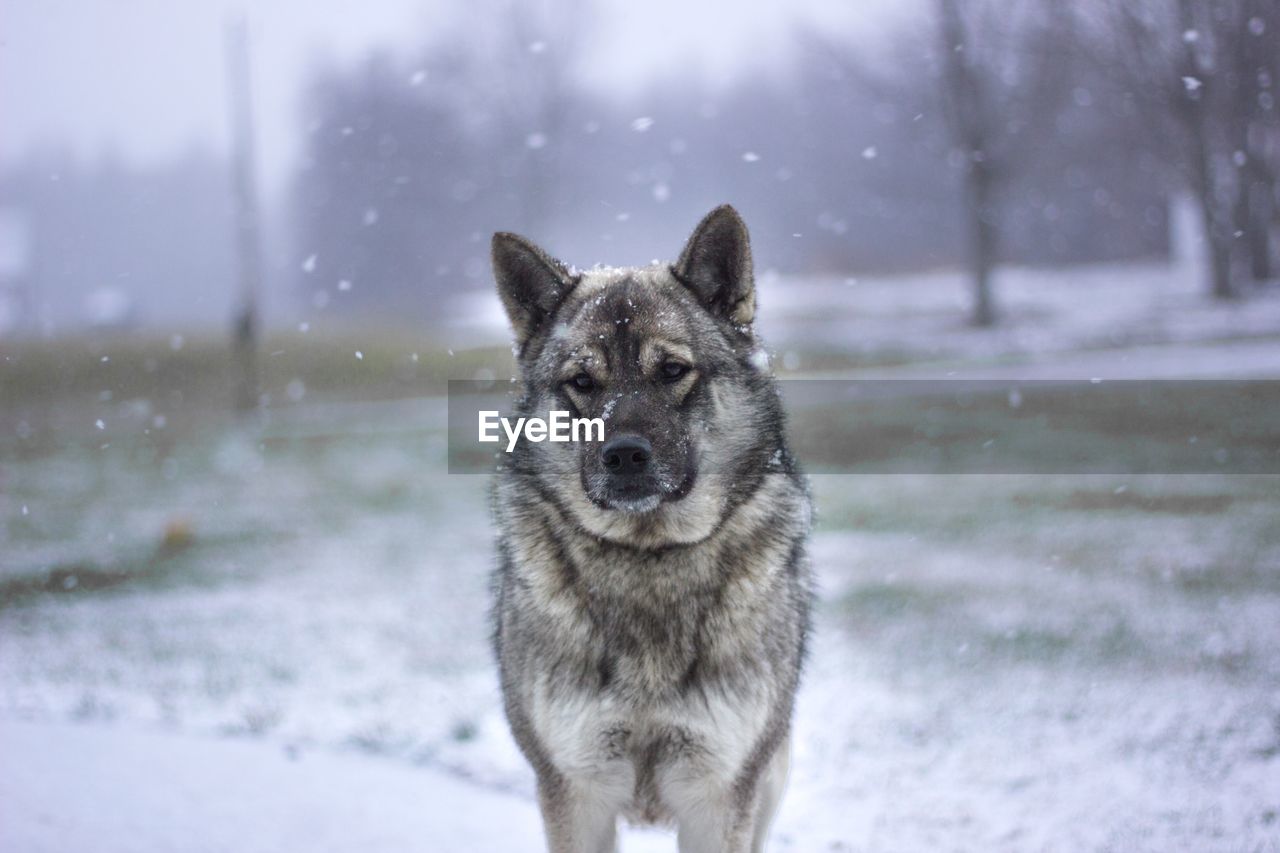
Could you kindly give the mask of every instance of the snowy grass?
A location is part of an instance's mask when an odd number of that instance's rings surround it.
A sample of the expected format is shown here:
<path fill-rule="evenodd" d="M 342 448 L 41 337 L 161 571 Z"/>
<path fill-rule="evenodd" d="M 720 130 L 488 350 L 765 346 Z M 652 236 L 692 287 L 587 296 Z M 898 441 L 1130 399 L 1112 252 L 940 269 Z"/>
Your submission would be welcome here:
<path fill-rule="evenodd" d="M 779 850 L 977 847 L 1239 849 L 1275 839 L 1280 757 L 1280 548 L 1280 477 L 836 476 L 814 478 L 820 518 L 813 551 L 823 587 L 816 643 L 800 704 L 792 789 L 778 829 Z M 82 450 L 6 461 L 5 593 L 0 612 L 0 712 L 8 717 L 87 721 L 264 739 L 298 749 L 337 749 L 432 766 L 489 787 L 530 797 L 532 779 L 505 732 L 487 652 L 486 586 L 491 550 L 482 477 L 439 474 L 444 449 L 430 431 L 264 440 L 257 430 L 238 429 L 156 459 Z M 121 576 L 112 584 L 63 582 L 88 567 Z"/>

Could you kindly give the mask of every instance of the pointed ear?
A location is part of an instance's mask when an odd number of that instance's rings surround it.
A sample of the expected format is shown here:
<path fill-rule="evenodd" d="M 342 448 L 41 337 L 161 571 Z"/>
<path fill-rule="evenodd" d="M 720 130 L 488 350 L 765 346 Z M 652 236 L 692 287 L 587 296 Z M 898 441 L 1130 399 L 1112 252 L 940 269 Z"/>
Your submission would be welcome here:
<path fill-rule="evenodd" d="M 673 269 L 676 275 L 711 313 L 725 318 L 738 325 L 746 325 L 752 322 L 755 309 L 755 293 L 748 231 L 741 217 L 731 205 L 723 205 L 711 211 L 697 226 Z"/>
<path fill-rule="evenodd" d="M 491 259 L 499 294 L 515 334 L 517 343 L 522 347 L 545 322 L 576 284 L 576 280 L 563 264 L 526 239 L 515 234 L 500 232 L 493 236 L 491 247 Z"/>

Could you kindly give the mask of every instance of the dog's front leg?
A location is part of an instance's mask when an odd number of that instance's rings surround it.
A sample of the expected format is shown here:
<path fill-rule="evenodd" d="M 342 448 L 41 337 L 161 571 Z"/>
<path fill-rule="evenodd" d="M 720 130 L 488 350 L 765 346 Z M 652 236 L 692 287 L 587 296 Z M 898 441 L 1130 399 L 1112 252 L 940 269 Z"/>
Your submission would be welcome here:
<path fill-rule="evenodd" d="M 674 816 L 677 827 L 678 850 L 682 853 L 748 853 L 751 844 L 759 797 L 757 784 L 751 784 L 749 791 L 729 780 L 707 772 L 704 768 L 682 764 L 668 769 L 662 781 L 663 796 Z"/>
<path fill-rule="evenodd" d="M 704 799 L 698 800 L 676 810 L 678 831 L 677 837 L 679 853 L 749 853 L 754 812 L 745 807 L 731 791 Z"/>
<path fill-rule="evenodd" d="M 789 735 L 777 749 L 760 780 L 752 832 L 751 853 L 763 853 L 769 829 L 781 800 L 786 784 L 789 767 L 790 751 L 790 739 Z"/>
<path fill-rule="evenodd" d="M 580 782 L 558 774 L 538 781 L 539 802 L 543 818 L 548 847 L 550 853 L 615 853 L 619 805 L 612 796 L 601 796 L 607 792 Z"/>
<path fill-rule="evenodd" d="M 702 774 L 688 765 L 672 769 L 663 781 L 678 825 L 678 845 L 680 853 L 762 853 L 769 828 L 785 787 L 789 760 L 789 741 L 783 741 L 765 765 L 753 777 L 730 782 L 713 774 Z"/>

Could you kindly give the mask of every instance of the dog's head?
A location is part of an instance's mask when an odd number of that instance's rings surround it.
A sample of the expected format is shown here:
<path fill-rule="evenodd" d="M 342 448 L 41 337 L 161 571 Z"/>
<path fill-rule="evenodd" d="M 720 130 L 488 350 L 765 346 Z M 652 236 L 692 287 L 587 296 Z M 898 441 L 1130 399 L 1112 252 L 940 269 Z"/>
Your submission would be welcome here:
<path fill-rule="evenodd" d="M 550 410 L 567 410 L 575 417 L 604 419 L 605 441 L 521 443 L 513 466 L 536 478 L 542 491 L 594 535 L 646 547 L 698 541 L 711 533 L 743 494 L 748 496 L 767 471 L 778 468 L 782 418 L 765 360 L 758 354 L 753 329 L 755 294 L 748 232 L 734 208 L 722 205 L 702 219 L 675 264 L 575 272 L 523 238 L 502 232 L 493 238 L 493 263 L 500 296 L 512 324 L 525 390 L 523 412 L 546 417 Z"/>

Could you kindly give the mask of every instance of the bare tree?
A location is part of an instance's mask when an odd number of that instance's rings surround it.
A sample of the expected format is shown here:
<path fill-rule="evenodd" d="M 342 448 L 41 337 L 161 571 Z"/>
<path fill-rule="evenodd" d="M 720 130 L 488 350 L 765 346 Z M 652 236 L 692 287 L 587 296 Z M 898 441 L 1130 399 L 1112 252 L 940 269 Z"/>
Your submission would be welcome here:
<path fill-rule="evenodd" d="M 1274 43 L 1264 37 L 1269 26 L 1279 29 L 1273 0 L 1166 0 L 1142 4 L 1121 0 L 1104 0 L 1100 20 L 1103 65 L 1118 79 L 1154 127 L 1164 129 L 1173 141 L 1168 154 L 1195 199 L 1208 252 L 1210 294 L 1219 299 L 1233 298 L 1239 291 L 1233 260 L 1237 232 L 1249 238 L 1254 273 L 1263 277 L 1270 275 L 1270 219 L 1275 180 L 1266 162 L 1266 125 L 1276 120 L 1269 89 L 1276 62 Z"/>
<path fill-rule="evenodd" d="M 558 3 L 533 3 L 520 0 L 497 0 L 499 19 L 504 23 L 495 32 L 492 88 L 499 120 L 498 136 L 508 174 L 513 180 L 518 213 L 524 229 L 536 232 L 559 205 L 558 188 L 562 182 L 567 134 L 571 131 L 574 103 L 579 91 L 574 65 L 580 52 L 581 41 L 590 23 L 583 0 L 568 0 Z"/>
<path fill-rule="evenodd" d="M 986 327 L 997 320 L 990 279 L 999 254 L 999 193 L 1012 174 L 1032 156 L 1059 110 L 1069 76 L 1071 23 L 1061 4 L 1043 0 L 1013 0 L 1004 3 L 987 0 L 937 0 L 937 33 L 939 41 L 939 93 L 955 151 L 959 153 L 964 173 L 964 211 L 974 298 L 972 323 Z"/>
<path fill-rule="evenodd" d="M 249 411 L 257 407 L 259 382 L 257 361 L 258 299 L 262 284 L 260 224 L 257 197 L 249 56 L 248 27 L 244 17 L 230 21 L 227 31 L 228 64 L 231 118 L 234 141 L 232 164 L 239 277 L 239 293 L 233 328 L 233 355 L 236 366 L 235 404 L 239 411 Z"/>
<path fill-rule="evenodd" d="M 1270 148 L 1280 142 L 1276 138 L 1280 122 L 1273 90 L 1280 72 L 1280 5 L 1273 0 L 1233 0 L 1220 4 L 1217 20 L 1224 62 L 1225 92 L 1224 111 L 1232 147 L 1232 160 L 1236 169 L 1234 226 L 1243 239 L 1249 273 L 1254 282 L 1272 278 L 1272 223 L 1275 207 L 1276 177 L 1268 158 Z"/>

